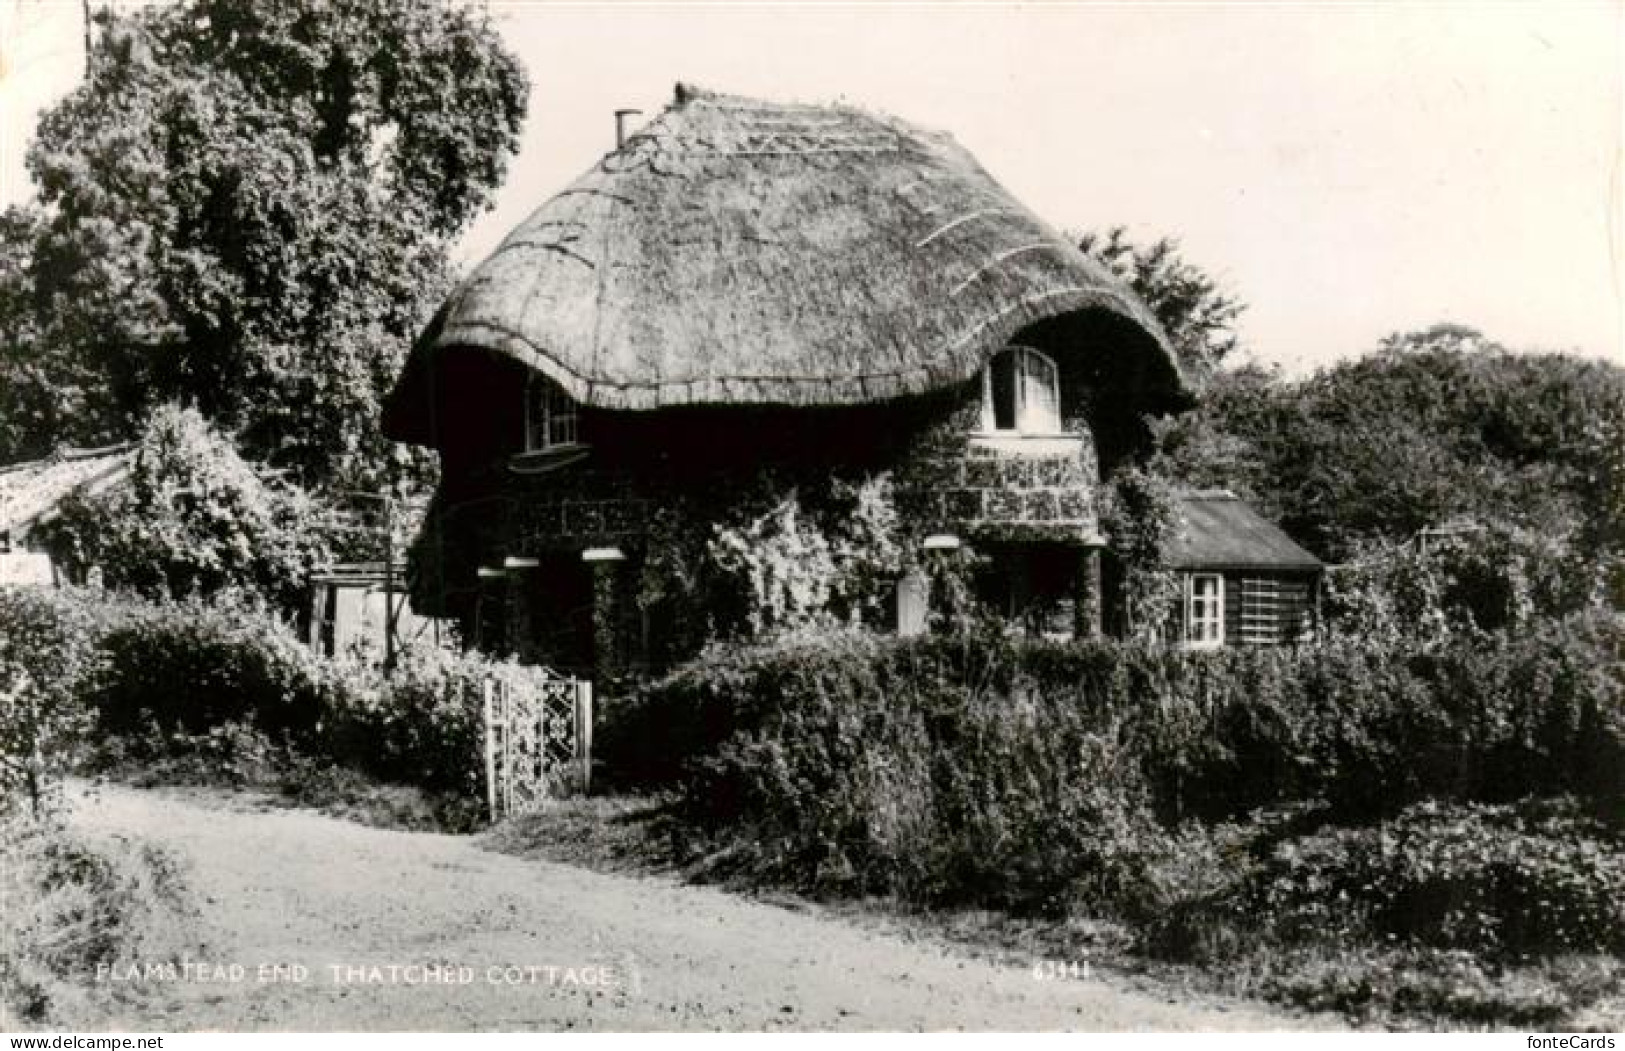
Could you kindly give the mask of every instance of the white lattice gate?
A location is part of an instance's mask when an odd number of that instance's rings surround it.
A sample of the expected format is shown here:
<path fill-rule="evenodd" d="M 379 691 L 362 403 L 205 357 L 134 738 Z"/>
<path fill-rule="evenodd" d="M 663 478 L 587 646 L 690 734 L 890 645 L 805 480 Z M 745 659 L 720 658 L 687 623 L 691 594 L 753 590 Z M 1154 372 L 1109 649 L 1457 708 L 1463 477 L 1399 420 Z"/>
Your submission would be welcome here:
<path fill-rule="evenodd" d="M 483 682 L 486 782 L 492 820 L 534 810 L 550 798 L 588 790 L 591 764 L 592 683 L 546 671 L 541 677 L 523 685 L 495 678 Z"/>

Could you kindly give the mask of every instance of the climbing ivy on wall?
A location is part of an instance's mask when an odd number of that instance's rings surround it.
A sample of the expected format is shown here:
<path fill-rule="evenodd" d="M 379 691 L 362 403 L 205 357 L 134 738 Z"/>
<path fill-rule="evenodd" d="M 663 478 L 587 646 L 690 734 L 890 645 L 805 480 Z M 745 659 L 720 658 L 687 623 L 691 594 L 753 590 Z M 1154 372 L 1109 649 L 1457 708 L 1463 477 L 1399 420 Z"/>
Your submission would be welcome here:
<path fill-rule="evenodd" d="M 1167 551 L 1180 529 L 1179 507 L 1175 491 L 1168 482 L 1140 468 L 1132 467 L 1119 471 L 1104 491 L 1100 520 L 1121 569 L 1121 601 L 1124 635 L 1145 641 L 1158 638 L 1176 613 L 1180 596 L 1178 575 L 1166 565 Z"/>
<path fill-rule="evenodd" d="M 758 639 L 781 637 L 805 631 L 878 624 L 885 617 L 897 578 L 908 568 L 911 548 L 903 535 L 889 472 L 855 482 L 833 479 L 825 490 L 800 485 L 786 490 L 763 511 L 731 515 L 713 524 L 705 552 L 719 585 L 736 598 L 740 633 Z"/>

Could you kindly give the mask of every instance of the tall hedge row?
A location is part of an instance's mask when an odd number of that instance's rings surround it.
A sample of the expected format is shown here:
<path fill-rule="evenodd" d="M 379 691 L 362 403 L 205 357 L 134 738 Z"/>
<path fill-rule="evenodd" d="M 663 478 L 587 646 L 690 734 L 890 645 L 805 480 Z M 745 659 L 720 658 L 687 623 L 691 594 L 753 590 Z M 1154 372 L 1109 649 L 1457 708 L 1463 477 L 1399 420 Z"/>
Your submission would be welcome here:
<path fill-rule="evenodd" d="M 474 655 L 436 651 L 406 652 L 394 674 L 384 677 L 375 666 L 323 658 L 306 647 L 286 624 L 261 606 L 238 600 L 148 602 L 92 591 L 0 588 L 0 667 L 8 690 L 26 672 L 29 695 L 48 701 L 80 738 L 118 736 L 162 742 L 236 725 L 313 758 L 360 770 L 384 780 L 482 797 L 480 682 L 489 677 L 525 678 L 534 671 Z M 0 735 L 0 747 L 21 753 L 33 747 L 22 733 Z"/>
<path fill-rule="evenodd" d="M 692 825 L 733 839 L 751 869 L 804 884 L 1035 908 L 1075 889 L 1078 879 L 1123 883 L 1142 881 L 1141 854 L 1122 845 L 1151 842 L 1182 819 L 1235 820 L 1256 809 L 1313 806 L 1331 821 L 1374 824 L 1424 800 L 1492 804 L 1532 796 L 1573 796 L 1600 821 L 1625 822 L 1625 631 L 1616 619 L 1597 618 L 1545 623 L 1523 634 L 1466 634 L 1435 646 L 1393 646 L 1343 638 L 1307 648 L 1200 653 L 1118 643 L 1060 644 L 999 638 L 841 639 L 711 654 L 606 712 L 602 758 L 622 782 L 674 785 Z"/>

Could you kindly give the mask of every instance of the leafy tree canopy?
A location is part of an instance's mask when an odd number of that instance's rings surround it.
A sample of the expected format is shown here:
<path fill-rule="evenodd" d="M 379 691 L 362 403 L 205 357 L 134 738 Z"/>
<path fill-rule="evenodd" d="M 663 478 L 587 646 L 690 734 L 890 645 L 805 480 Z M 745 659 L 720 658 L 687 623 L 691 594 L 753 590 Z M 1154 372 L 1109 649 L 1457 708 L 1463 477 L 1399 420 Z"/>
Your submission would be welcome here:
<path fill-rule="evenodd" d="M 1185 374 L 1200 385 L 1235 358 L 1239 347 L 1235 326 L 1246 305 L 1224 289 L 1211 275 L 1182 257 L 1178 240 L 1164 237 L 1148 246 L 1141 247 L 1128 240 L 1125 227 L 1117 226 L 1102 232 L 1088 232 L 1079 238 L 1079 248 L 1106 267 L 1134 291 L 1158 318 L 1174 347 Z"/>
<path fill-rule="evenodd" d="M 241 459 L 230 440 L 206 422 L 195 409 L 164 405 L 154 411 L 135 450 L 129 480 L 100 494 L 68 500 L 47 530 L 47 542 L 61 559 L 83 572 L 98 566 L 107 585 L 154 594 L 210 596 L 232 587 L 261 595 L 292 614 L 300 607 L 310 567 L 323 562 L 330 553 L 324 515 L 299 488 L 288 485 Z"/>
<path fill-rule="evenodd" d="M 1199 410 L 1160 427 L 1159 471 L 1185 484 L 1231 486 L 1248 496 L 1321 555 L 1340 560 L 1371 541 L 1405 541 L 1423 529 L 1462 521 L 1506 523 L 1572 541 L 1587 558 L 1625 550 L 1625 369 L 1564 354 L 1515 354 L 1476 331 L 1455 324 L 1387 336 L 1371 355 L 1338 364 L 1296 382 L 1249 367 L 1215 377 Z"/>
<path fill-rule="evenodd" d="M 526 76 L 484 16 L 439 0 L 184 0 L 126 16 L 101 15 L 85 83 L 42 118 L 28 161 L 42 201 L 37 214 L 7 216 L 0 259 L 0 335 L 0 409 L 24 414 L 0 436 L 14 455 L 64 441 L 91 443 L 129 436 L 152 407 L 170 400 L 195 406 L 207 419 L 235 434 L 243 454 L 288 470 L 306 484 L 373 485 L 405 454 L 381 439 L 377 409 L 427 311 L 448 289 L 450 240 L 486 205 L 517 145 L 527 94 Z"/>

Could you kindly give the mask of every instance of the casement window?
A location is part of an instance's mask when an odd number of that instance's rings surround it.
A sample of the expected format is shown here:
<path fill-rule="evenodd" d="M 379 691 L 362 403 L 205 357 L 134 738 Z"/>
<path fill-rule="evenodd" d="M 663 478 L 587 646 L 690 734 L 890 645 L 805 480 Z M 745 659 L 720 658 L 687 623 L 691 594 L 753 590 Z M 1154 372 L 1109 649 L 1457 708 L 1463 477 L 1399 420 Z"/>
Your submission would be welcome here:
<path fill-rule="evenodd" d="M 533 374 L 527 380 L 525 410 L 525 452 L 538 452 L 576 445 L 580 443 L 578 406 L 557 384 L 541 376 Z"/>
<path fill-rule="evenodd" d="M 1224 644 L 1224 579 L 1220 574 L 1197 573 L 1186 576 L 1185 601 L 1185 643 L 1192 648 L 1218 648 Z"/>
<path fill-rule="evenodd" d="M 1052 360 L 1038 351 L 1024 347 L 1011 347 L 995 355 L 983 373 L 983 402 L 982 425 L 984 431 L 999 434 L 1034 435 L 1059 435 L 1062 431 L 1057 367 Z"/>

